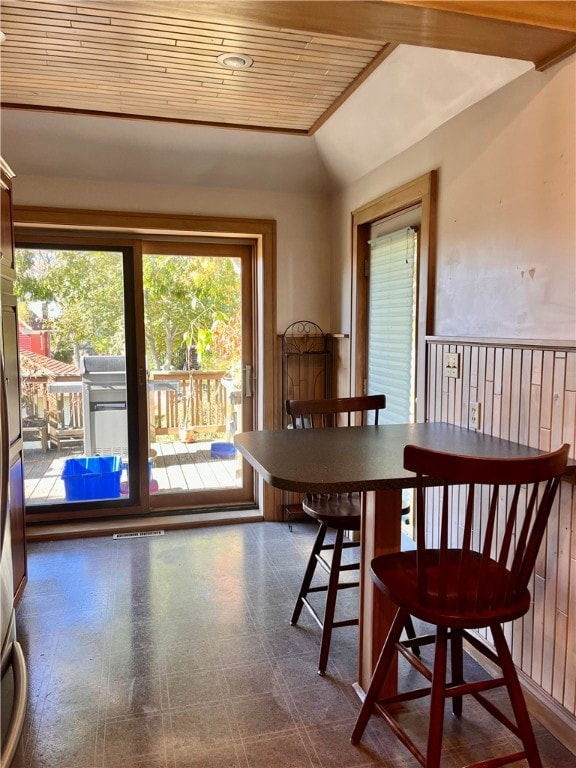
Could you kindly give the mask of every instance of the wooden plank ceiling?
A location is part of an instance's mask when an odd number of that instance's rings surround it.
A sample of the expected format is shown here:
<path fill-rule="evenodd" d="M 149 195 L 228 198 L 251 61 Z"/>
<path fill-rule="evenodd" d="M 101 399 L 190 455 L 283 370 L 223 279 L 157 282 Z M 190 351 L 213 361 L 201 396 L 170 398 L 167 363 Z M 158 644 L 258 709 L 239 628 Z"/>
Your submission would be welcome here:
<path fill-rule="evenodd" d="M 1 47 L 2 106 L 145 118 L 312 134 L 350 94 L 401 42 L 529 60 L 541 68 L 571 53 L 576 47 L 576 2 L 427 2 L 279 2 L 216 2 L 164 0 L 94 0 L 80 3 L 69 0 L 1 0 L 0 30 L 7 36 Z M 223 53 L 247 53 L 254 61 L 247 70 L 224 69 L 216 58 Z"/>

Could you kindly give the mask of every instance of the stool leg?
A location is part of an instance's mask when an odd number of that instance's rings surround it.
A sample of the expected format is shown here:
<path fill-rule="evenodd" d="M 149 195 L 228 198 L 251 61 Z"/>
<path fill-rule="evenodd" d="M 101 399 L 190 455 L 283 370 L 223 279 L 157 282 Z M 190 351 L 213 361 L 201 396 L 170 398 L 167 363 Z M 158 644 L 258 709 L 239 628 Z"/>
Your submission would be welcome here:
<path fill-rule="evenodd" d="M 324 675 L 327 665 L 332 632 L 338 591 L 343 544 L 344 530 L 337 529 L 330 569 L 323 624 L 320 656 L 318 672 L 320 675 Z"/>
<path fill-rule="evenodd" d="M 436 644 L 432 681 L 430 708 L 430 718 L 425 768 L 440 768 L 441 758 L 444 715 L 445 690 L 446 682 L 447 642 L 448 632 L 447 627 L 437 627 Z"/>
<path fill-rule="evenodd" d="M 516 720 L 520 737 L 526 753 L 526 758 L 530 768 L 542 768 L 542 765 L 532 726 L 516 671 L 501 625 L 497 624 L 490 626 L 500 665 L 502 669 L 504 679 Z"/>
<path fill-rule="evenodd" d="M 406 621 L 406 613 L 400 609 L 397 612 L 377 662 L 360 712 L 351 737 L 351 742 L 356 745 L 361 739 L 376 702 L 378 701 L 382 687 L 394 658 L 395 646 L 401 635 Z"/>
<path fill-rule="evenodd" d="M 304 576 L 296 602 L 291 620 L 291 625 L 296 625 L 300 616 L 303 605 L 303 599 L 307 595 L 315 570 L 317 563 L 316 556 L 320 554 L 321 550 L 327 531 L 327 527 L 321 523 L 310 555 Z"/>
<path fill-rule="evenodd" d="M 408 639 L 413 639 L 417 637 L 413 622 L 412 616 L 408 615 L 406 619 L 405 625 L 405 629 Z M 415 646 L 411 649 L 415 656 L 420 657 L 420 648 L 417 646 Z"/>
<path fill-rule="evenodd" d="M 462 632 L 452 628 L 450 635 L 452 682 L 454 684 L 460 684 L 464 682 L 463 671 L 463 643 Z M 463 696 L 454 696 L 452 699 L 452 711 L 455 716 L 460 717 L 462 713 L 462 706 Z"/>

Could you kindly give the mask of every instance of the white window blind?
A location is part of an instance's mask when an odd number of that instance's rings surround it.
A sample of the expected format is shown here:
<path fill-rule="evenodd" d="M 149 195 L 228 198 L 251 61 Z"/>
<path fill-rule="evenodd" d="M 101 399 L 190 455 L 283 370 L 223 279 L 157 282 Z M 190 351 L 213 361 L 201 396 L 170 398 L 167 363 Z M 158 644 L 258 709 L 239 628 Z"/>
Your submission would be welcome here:
<path fill-rule="evenodd" d="M 367 390 L 368 394 L 385 393 L 387 406 L 381 414 L 381 423 L 405 423 L 414 421 L 415 380 L 416 260 L 417 231 L 411 228 L 402 229 L 373 239 L 370 243 L 368 318 L 368 361 Z"/>

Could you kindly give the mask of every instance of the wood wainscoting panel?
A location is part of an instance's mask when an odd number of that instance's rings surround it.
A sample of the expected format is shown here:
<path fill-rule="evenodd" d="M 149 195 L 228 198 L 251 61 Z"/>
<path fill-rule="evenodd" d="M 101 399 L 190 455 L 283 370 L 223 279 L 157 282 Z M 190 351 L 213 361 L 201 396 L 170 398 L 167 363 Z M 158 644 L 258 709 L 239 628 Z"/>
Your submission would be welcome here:
<path fill-rule="evenodd" d="M 470 402 L 481 403 L 480 430 L 491 435 L 524 443 L 545 450 L 554 450 L 566 441 L 572 446 L 570 457 L 576 457 L 576 344 L 572 342 L 547 342 L 427 337 L 427 420 L 448 422 L 468 427 Z M 562 482 L 538 558 L 531 586 L 533 601 L 530 611 L 523 618 L 505 628 L 514 659 L 531 695 L 539 700 L 538 716 L 545 710 L 555 712 L 557 722 L 565 723 L 557 734 L 574 751 L 576 746 L 571 743 L 570 728 L 576 728 L 576 487 L 571 482 Z M 447 352 L 460 354 L 460 376 L 455 379 L 444 376 L 444 356 Z"/>

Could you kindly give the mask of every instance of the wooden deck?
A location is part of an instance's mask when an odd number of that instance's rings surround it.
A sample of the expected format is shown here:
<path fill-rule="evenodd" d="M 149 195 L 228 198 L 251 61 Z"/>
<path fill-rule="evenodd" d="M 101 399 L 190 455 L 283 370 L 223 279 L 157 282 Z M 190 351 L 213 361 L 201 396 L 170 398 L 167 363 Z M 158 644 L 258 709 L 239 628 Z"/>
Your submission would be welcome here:
<path fill-rule="evenodd" d="M 168 493 L 214 489 L 237 488 L 240 484 L 241 459 L 237 456 L 232 458 L 214 458 L 211 454 L 211 442 L 184 443 L 176 441 L 172 442 L 153 443 L 151 447 L 155 453 L 152 463 L 151 489 L 156 493 Z M 25 476 L 24 483 L 26 502 L 36 505 L 47 504 L 65 500 L 65 487 L 61 476 L 67 458 L 83 455 L 83 446 L 80 441 L 75 445 L 71 444 L 56 450 L 45 451 L 36 443 L 25 444 L 24 459 Z M 121 480 L 125 481 L 128 475 L 124 469 Z"/>

